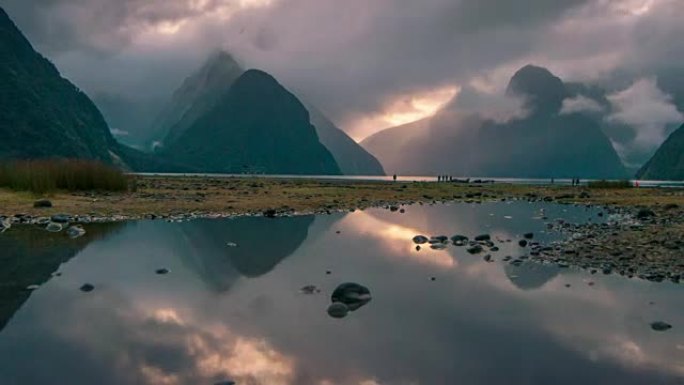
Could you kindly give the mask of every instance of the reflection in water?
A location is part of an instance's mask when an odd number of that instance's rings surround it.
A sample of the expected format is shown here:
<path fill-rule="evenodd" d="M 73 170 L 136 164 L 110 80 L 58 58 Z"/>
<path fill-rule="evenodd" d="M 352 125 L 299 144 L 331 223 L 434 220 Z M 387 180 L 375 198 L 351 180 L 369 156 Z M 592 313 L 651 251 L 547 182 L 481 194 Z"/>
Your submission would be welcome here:
<path fill-rule="evenodd" d="M 39 285 L 46 281 L 58 268 L 61 264 L 67 262 L 90 243 L 124 226 L 121 222 L 110 224 L 94 224 L 89 227 L 89 232 L 77 239 L 71 239 L 64 233 L 51 233 L 34 227 L 24 226 L 15 226 L 0 235 L 0 287 L 0 331 L 20 306 L 27 300 L 31 293 L 27 288 L 32 285 Z"/>
<path fill-rule="evenodd" d="M 183 223 L 173 227 L 172 236 L 182 238 L 184 251 L 182 257 L 189 267 L 197 272 L 213 291 L 226 291 L 238 276 L 258 277 L 269 272 L 280 262 L 296 250 L 307 237 L 308 229 L 314 220 L 314 216 L 299 216 L 267 219 L 252 217 L 244 217 L 228 220 L 198 220 Z"/>
<path fill-rule="evenodd" d="M 673 284 L 656 284 L 608 276 L 591 276 L 573 269 L 555 269 L 524 264 L 513 269 L 501 260 L 504 255 L 520 256 L 523 252 L 515 240 L 531 230 L 542 243 L 555 239 L 541 219 L 533 219 L 542 206 L 550 218 L 562 217 L 575 221 L 586 220 L 596 213 L 582 208 L 518 202 L 494 204 L 408 207 L 406 215 L 373 209 L 342 216 L 275 220 L 256 218 L 171 224 L 158 222 L 138 222 L 87 247 L 60 269 L 65 274 L 52 279 L 35 292 L 0 334 L 0 382 L 4 385 L 57 382 L 72 384 L 209 384 L 231 380 L 239 384 L 377 385 L 382 384 L 566 384 L 589 383 L 650 384 L 682 383 L 684 376 L 684 316 L 681 311 L 681 287 Z M 501 249 L 490 264 L 454 245 L 443 251 L 415 250 L 411 238 L 417 234 L 441 235 L 490 233 Z M 325 312 L 333 292 L 342 282 L 360 282 L 372 289 L 373 304 L 341 320 L 331 319 Z M 650 322 L 664 320 L 675 327 L 664 333 L 652 332 Z M 322 294 L 304 295 L 299 290 L 307 284 L 322 289 Z M 87 295 L 78 291 L 80 283 L 94 282 L 96 289 Z M 161 266 L 170 269 L 167 275 L 154 274 Z"/>
<path fill-rule="evenodd" d="M 535 262 L 524 262 L 518 266 L 507 264 L 504 267 L 505 274 L 515 286 L 523 290 L 529 290 L 538 289 L 558 275 L 560 269 L 554 265 L 534 263 Z"/>

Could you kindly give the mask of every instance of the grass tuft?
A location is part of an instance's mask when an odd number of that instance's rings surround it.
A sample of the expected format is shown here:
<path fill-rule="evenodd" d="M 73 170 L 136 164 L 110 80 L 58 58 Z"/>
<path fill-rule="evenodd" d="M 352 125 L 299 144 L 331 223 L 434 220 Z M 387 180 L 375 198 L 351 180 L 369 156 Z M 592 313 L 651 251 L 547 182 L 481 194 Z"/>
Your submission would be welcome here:
<path fill-rule="evenodd" d="M 0 186 L 17 191 L 28 191 L 38 194 L 42 194 L 59 190 L 74 191 L 127 191 L 129 187 L 129 179 L 121 170 L 97 161 L 85 160 L 59 160 L 38 160 L 10 162 L 6 164 L 0 164 Z"/>

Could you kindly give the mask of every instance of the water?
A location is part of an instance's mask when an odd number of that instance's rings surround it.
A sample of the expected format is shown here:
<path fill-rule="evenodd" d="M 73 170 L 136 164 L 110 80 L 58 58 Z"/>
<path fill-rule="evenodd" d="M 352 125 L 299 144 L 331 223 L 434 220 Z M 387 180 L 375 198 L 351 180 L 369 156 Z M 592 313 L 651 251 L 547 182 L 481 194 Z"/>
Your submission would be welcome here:
<path fill-rule="evenodd" d="M 684 316 L 681 285 L 659 284 L 529 263 L 516 267 L 500 261 L 505 255 L 520 256 L 523 252 L 516 242 L 524 232 L 533 231 L 537 240 L 549 243 L 560 235 L 546 232 L 540 209 L 551 219 L 560 217 L 573 222 L 599 220 L 596 209 L 516 202 L 407 207 L 406 214 L 377 209 L 330 216 L 308 216 L 276 219 L 244 218 L 173 223 L 145 221 L 119 225 L 79 248 L 70 248 L 72 257 L 58 269 L 63 275 L 53 278 L 31 294 L 0 333 L 0 384 L 210 384 L 230 380 L 249 385 L 310 384 L 320 385 L 433 384 L 684 384 Z M 414 250 L 413 235 L 463 234 L 471 237 L 484 232 L 492 234 L 501 250 L 492 254 L 496 262 L 488 263 L 453 246 L 444 251 Z M 333 319 L 325 312 L 337 284 L 352 281 L 369 287 L 373 301 L 342 319 Z M 649 323 L 663 320 L 675 326 L 667 332 L 652 332 Z M 316 285 L 322 293 L 307 295 L 300 291 L 304 285 Z M 77 290 L 86 281 L 96 287 L 90 294 Z M 159 268 L 170 269 L 169 275 L 155 275 Z M 12 233 L 5 233 L 2 242 L 13 242 Z"/>
<path fill-rule="evenodd" d="M 279 175 L 257 174 L 217 174 L 197 173 L 193 174 L 165 173 L 136 173 L 136 175 L 149 176 L 180 177 L 180 176 L 201 177 L 228 178 L 255 178 L 278 179 L 307 179 L 323 181 L 348 181 L 386 182 L 393 181 L 393 176 L 365 176 L 343 175 Z M 522 185 L 547 185 L 551 183 L 551 179 L 533 178 L 514 178 L 480 177 L 464 177 L 455 178 L 458 180 L 463 181 L 467 179 L 471 181 L 481 181 Z M 650 180 L 629 180 L 634 186 L 637 182 L 640 187 L 657 187 L 684 188 L 684 181 Z M 401 175 L 397 177 L 397 182 L 437 182 L 437 176 L 405 176 Z M 558 185 L 572 185 L 572 179 L 564 179 L 558 178 L 552 183 Z M 582 179 L 581 184 L 586 185 L 588 181 L 592 181 L 594 179 Z"/>

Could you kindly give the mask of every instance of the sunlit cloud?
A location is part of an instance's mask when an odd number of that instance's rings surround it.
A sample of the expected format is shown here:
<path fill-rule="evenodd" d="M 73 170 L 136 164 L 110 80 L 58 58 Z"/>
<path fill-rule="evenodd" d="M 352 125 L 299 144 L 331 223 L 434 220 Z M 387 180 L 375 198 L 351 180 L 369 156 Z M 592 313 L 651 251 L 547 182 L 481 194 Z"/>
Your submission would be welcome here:
<path fill-rule="evenodd" d="M 460 90 L 458 86 L 449 85 L 447 86 L 411 94 L 401 95 L 388 102 L 382 110 L 374 114 L 362 117 L 354 121 L 350 122 L 347 126 L 350 134 L 355 140 L 360 141 L 376 132 L 386 128 L 408 124 L 432 116 L 457 95 Z"/>
<path fill-rule="evenodd" d="M 422 263 L 444 268 L 454 268 L 458 266 L 457 261 L 450 255 L 448 251 L 438 251 L 432 250 L 426 245 L 419 253 L 414 250 L 415 246 L 411 240 L 414 236 L 425 233 L 417 229 L 399 225 L 381 220 L 371 215 L 364 212 L 358 212 L 347 216 L 340 222 L 339 226 L 349 231 L 353 231 L 372 238 L 383 244 L 383 248 L 392 252 L 386 254 L 402 258 L 407 258 L 415 262 Z"/>

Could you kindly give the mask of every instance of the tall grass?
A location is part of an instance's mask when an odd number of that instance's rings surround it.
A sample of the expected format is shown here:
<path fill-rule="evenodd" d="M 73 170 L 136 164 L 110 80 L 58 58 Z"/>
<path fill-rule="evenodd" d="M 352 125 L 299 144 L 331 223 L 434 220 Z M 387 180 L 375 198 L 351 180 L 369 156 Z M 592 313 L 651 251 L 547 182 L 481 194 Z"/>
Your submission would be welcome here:
<path fill-rule="evenodd" d="M 93 190 L 108 191 L 126 191 L 129 187 L 128 177 L 120 170 L 97 161 L 83 160 L 34 160 L 30 161 L 17 161 L 0 164 L 0 186 L 18 191 L 28 191 L 41 194 L 58 190 L 77 191 L 89 191 Z"/>
<path fill-rule="evenodd" d="M 588 188 L 594 188 L 617 189 L 622 189 L 629 188 L 633 187 L 631 182 L 628 180 L 617 180 L 613 181 L 603 180 L 598 181 L 588 181 Z"/>

